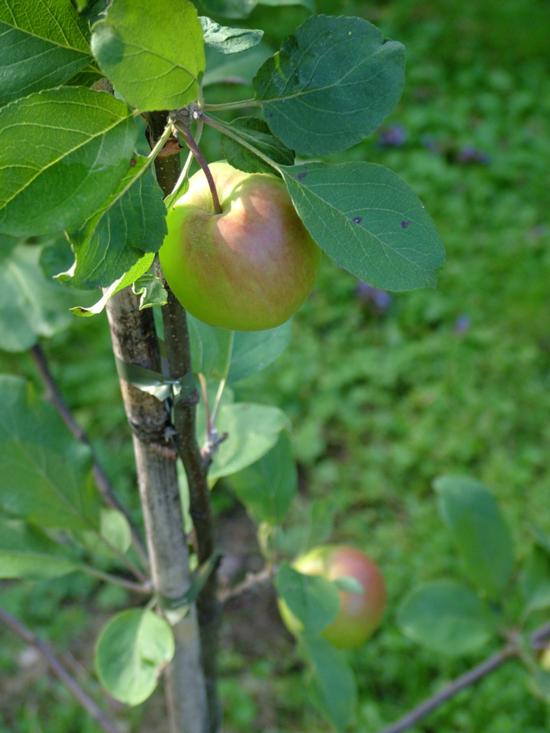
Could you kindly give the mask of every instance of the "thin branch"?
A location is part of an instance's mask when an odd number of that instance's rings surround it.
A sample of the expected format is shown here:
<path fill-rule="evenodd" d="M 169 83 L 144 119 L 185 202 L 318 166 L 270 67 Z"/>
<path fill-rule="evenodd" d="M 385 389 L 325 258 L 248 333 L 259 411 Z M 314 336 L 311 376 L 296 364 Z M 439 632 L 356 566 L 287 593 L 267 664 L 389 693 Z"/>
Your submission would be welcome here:
<path fill-rule="evenodd" d="M 144 573 L 132 562 L 128 556 L 114 545 L 98 530 L 94 530 L 96 536 L 115 557 L 142 583 L 147 583 L 148 579 Z"/>
<path fill-rule="evenodd" d="M 457 678 L 451 683 L 435 694 L 417 706 L 393 724 L 379 731 L 379 733 L 402 733 L 415 725 L 448 700 L 469 686 L 474 684 L 506 662 L 518 655 L 517 645 L 510 643 L 499 651 Z M 530 638 L 532 646 L 536 646 L 544 639 L 550 636 L 550 622 L 540 627 L 532 633 Z"/>
<path fill-rule="evenodd" d="M 80 704 L 106 733 L 122 733 L 116 722 L 110 719 L 91 697 L 86 693 L 71 674 L 63 665 L 56 655 L 51 646 L 39 638 L 29 629 L 5 610 L 0 608 L 0 619 L 5 625 L 25 642 L 39 651 L 56 677 L 66 686 Z"/>
<path fill-rule="evenodd" d="M 266 565 L 263 569 L 255 573 L 248 573 L 244 580 L 222 592 L 220 595 L 220 601 L 224 606 L 233 601 L 248 593 L 255 592 L 261 589 L 265 586 L 271 584 L 275 571 L 275 567 L 271 565 Z"/>
<path fill-rule="evenodd" d="M 141 584 L 130 581 L 120 576 L 104 572 L 86 564 L 79 566 L 79 569 L 90 575 L 106 582 L 120 586 L 131 592 L 144 595 L 150 595 L 153 590 L 152 582 L 148 581 Z"/>
<path fill-rule="evenodd" d="M 531 635 L 531 643 L 534 648 L 538 648 L 541 642 L 545 641 L 550 635 L 550 622 L 535 630 Z"/>
<path fill-rule="evenodd" d="M 502 665 L 506 661 L 515 655 L 513 647 L 509 646 L 500 651 L 456 679 L 441 691 L 419 705 L 395 723 L 384 729 L 379 733 L 400 733 L 414 726 L 419 721 L 428 715 L 445 702 L 467 687 L 473 684 Z"/>
<path fill-rule="evenodd" d="M 209 398 L 206 379 L 203 373 L 198 373 L 197 375 L 201 391 L 201 396 L 203 401 L 205 413 L 205 434 L 204 441 L 200 449 L 203 465 L 203 469 L 206 475 L 209 468 L 219 447 L 228 437 L 228 433 L 218 433 L 215 424 L 215 414 L 219 406 L 219 401 L 225 385 L 226 379 L 222 380 L 218 389 L 213 410 L 211 415 L 209 403 Z"/>
<path fill-rule="evenodd" d="M 148 567 L 148 558 L 145 546 L 139 532 L 127 510 L 120 502 L 115 493 L 114 488 L 107 475 L 92 446 L 89 438 L 85 431 L 76 421 L 69 407 L 65 401 L 58 385 L 50 369 L 47 357 L 41 345 L 37 343 L 32 348 L 30 352 L 46 390 L 46 395 L 74 437 L 89 448 L 91 452 L 94 477 L 99 490 L 106 503 L 123 514 L 128 522 L 131 530 L 133 542 L 140 559 L 145 567 Z"/>

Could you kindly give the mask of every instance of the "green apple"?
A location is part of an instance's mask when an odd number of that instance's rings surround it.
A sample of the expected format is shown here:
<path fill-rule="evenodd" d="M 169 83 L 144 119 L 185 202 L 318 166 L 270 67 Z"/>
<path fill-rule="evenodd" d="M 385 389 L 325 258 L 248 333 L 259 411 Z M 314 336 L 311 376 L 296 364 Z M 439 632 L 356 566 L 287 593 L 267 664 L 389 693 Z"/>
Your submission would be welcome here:
<path fill-rule="evenodd" d="M 380 624 L 386 605 L 386 592 L 384 580 L 376 564 L 366 555 L 354 547 L 342 545 L 328 545 L 315 548 L 298 558 L 292 565 L 296 570 L 307 575 L 320 575 L 332 581 L 340 582 L 340 608 L 337 616 L 320 634 L 336 648 L 353 648 L 361 645 L 371 636 Z M 303 630 L 301 622 L 297 619 L 284 602 L 280 601 L 279 605 L 283 621 L 292 633 L 298 634 Z"/>
<path fill-rule="evenodd" d="M 171 207 L 167 217 L 168 232 L 159 254 L 163 272 L 170 287 L 184 308 L 204 322 L 229 329 L 247 331 L 273 328 L 287 320 L 301 305 L 313 287 L 318 267 L 319 252 L 296 213 L 282 181 L 274 175 L 239 171 L 222 160 L 209 166 L 215 182 L 222 210 L 219 214 L 215 212 L 205 174 L 201 170 L 190 178 L 188 191 Z"/>

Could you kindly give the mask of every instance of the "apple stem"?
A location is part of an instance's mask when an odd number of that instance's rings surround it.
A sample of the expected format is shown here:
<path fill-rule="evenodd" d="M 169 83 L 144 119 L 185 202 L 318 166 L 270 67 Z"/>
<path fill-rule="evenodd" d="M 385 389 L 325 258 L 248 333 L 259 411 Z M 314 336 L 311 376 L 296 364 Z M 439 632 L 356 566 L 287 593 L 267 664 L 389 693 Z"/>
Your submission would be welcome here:
<path fill-rule="evenodd" d="M 177 130 L 183 137 L 188 147 L 203 171 L 206 177 L 210 189 L 215 213 L 220 215 L 223 211 L 213 177 L 207 162 L 199 148 L 189 129 L 176 121 L 175 125 Z"/>
<path fill-rule="evenodd" d="M 190 150 L 184 165 L 180 173 L 176 182 L 171 191 L 165 199 L 165 204 L 169 210 L 172 205 L 177 200 L 178 194 L 184 182 L 188 177 L 192 161 L 194 158 L 193 152 Z M 195 141 L 198 145 L 202 136 L 204 125 L 203 121 L 199 119 L 197 130 L 195 136 Z"/>

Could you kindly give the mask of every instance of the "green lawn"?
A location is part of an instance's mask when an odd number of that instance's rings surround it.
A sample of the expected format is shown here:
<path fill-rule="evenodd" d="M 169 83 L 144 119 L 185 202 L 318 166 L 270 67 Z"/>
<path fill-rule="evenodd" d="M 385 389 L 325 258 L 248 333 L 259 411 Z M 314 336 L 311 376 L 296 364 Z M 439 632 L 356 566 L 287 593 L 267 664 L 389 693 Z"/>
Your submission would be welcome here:
<path fill-rule="evenodd" d="M 395 612 L 405 593 L 420 581 L 460 573 L 460 564 L 436 511 L 431 482 L 442 473 L 467 473 L 482 479 L 496 494 L 514 533 L 519 558 L 524 556 L 532 523 L 550 533 L 548 490 L 550 483 L 550 226 L 548 222 L 550 153 L 550 85 L 547 50 L 550 5 L 537 0 L 487 0 L 473 7 L 449 0 L 327 3 L 318 4 L 331 12 L 364 14 L 408 47 L 408 83 L 401 105 L 387 122 L 385 133 L 347 153 L 348 157 L 383 163 L 398 172 L 419 193 L 434 218 L 447 247 L 447 260 L 436 290 L 394 295 L 385 313 L 375 311 L 349 275 L 323 266 L 318 288 L 296 319 L 292 346 L 271 369 L 241 385 L 238 396 L 275 403 L 288 412 L 294 425 L 294 449 L 302 471 L 303 500 L 335 508 L 332 539 L 357 543 L 378 560 L 388 581 L 390 605 L 381 633 L 352 656 L 361 691 L 356 733 L 373 733 L 492 650 L 457 662 L 427 653 L 404 638 L 396 627 Z M 47 345 L 54 367 L 81 421 L 97 439 L 98 448 L 128 503 L 137 507 L 130 447 L 111 358 L 105 318 L 78 322 Z M 512 663 L 451 702 L 414 731 L 445 733 L 542 733 L 550 728 L 549 707 L 529 694 L 527 678 L 520 666 Z M 273 680 L 274 660 L 243 661 L 232 656 L 223 661 L 243 674 L 225 679 L 227 733 L 258 731 L 259 720 L 269 720 L 270 733 L 316 733 L 327 729 L 308 703 L 300 671 Z M 88 581 L 68 577 L 63 582 L 14 587 L 3 592 L 2 602 L 44 635 L 67 646 L 86 635 L 90 616 L 125 601 L 112 591 L 100 592 Z M 9 702 L 0 713 L 0 733 L 91 733 L 98 728 L 84 721 L 63 689 L 39 684 L 18 714 Z M 1 690 L 23 674 L 13 657 L 22 647 L 3 634 L 0 656 Z M 2 369 L 32 374 L 31 361 L 2 358 Z M 303 11 L 289 8 L 288 25 L 299 22 Z M 81 590 L 88 593 L 85 607 L 78 601 Z"/>

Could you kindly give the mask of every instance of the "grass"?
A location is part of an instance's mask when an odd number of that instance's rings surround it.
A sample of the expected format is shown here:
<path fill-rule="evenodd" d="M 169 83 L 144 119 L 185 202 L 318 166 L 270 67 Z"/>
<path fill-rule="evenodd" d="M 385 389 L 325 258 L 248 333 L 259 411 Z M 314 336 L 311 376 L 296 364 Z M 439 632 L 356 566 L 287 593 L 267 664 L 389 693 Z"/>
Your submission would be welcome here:
<path fill-rule="evenodd" d="M 431 484 L 441 473 L 469 473 L 481 479 L 495 492 L 512 528 L 519 558 L 525 555 L 532 523 L 550 533 L 548 444 L 550 439 L 550 350 L 548 302 L 550 275 L 550 232 L 547 222 L 548 199 L 550 84 L 544 56 L 550 10 L 543 2 L 488 0 L 466 10 L 461 2 L 390 0 L 371 8 L 362 3 L 324 3 L 330 11 L 362 14 L 366 9 L 389 36 L 402 40 L 408 48 L 408 79 L 405 97 L 382 132 L 346 155 L 388 165 L 406 179 L 424 200 L 446 242 L 447 258 L 437 289 L 393 296 L 388 310 L 376 312 L 351 277 L 325 264 L 317 290 L 296 319 L 293 346 L 270 370 L 244 383 L 238 396 L 277 403 L 292 417 L 294 450 L 303 474 L 304 497 L 321 509 L 328 503 L 335 512 L 332 539 L 356 543 L 378 559 L 388 581 L 390 609 L 379 635 L 352 656 L 361 692 L 355 732 L 375 732 L 479 658 L 455 660 L 434 657 L 406 640 L 395 627 L 395 611 L 406 592 L 423 580 L 461 573 L 457 556 L 437 515 Z M 137 508 L 130 449 L 103 319 L 78 323 L 48 345 L 53 365 L 79 417 L 93 436 L 128 504 Z M 309 705 L 301 671 L 274 678 L 274 660 L 250 661 L 230 658 L 237 675 L 223 679 L 227 733 L 261 729 L 267 733 L 311 733 L 328 729 Z M 528 693 L 528 678 L 515 662 L 452 701 L 414 731 L 446 733 L 543 733 L 550 725 L 549 707 Z M 101 596 L 89 581 L 68 578 L 59 583 L 14 586 L 3 592 L 2 602 L 53 641 L 66 644 L 85 632 L 90 614 L 124 601 Z M 60 688 L 39 684 L 16 717 L 10 704 L 0 733 L 95 731 Z M 0 669 L 7 679 L 22 675 L 14 656 L 21 648 L 7 636 L 0 657 Z M 2 359 L 3 369 L 32 374 L 30 362 Z M 288 27 L 299 21 L 301 9 L 288 10 Z M 266 8 L 255 11 L 251 24 L 273 11 Z M 276 33 L 287 32 L 282 21 Z"/>

